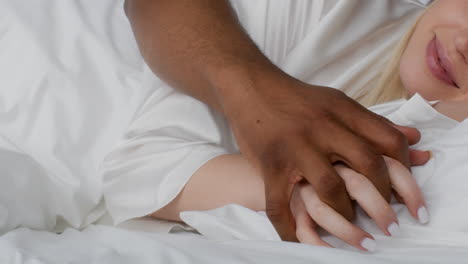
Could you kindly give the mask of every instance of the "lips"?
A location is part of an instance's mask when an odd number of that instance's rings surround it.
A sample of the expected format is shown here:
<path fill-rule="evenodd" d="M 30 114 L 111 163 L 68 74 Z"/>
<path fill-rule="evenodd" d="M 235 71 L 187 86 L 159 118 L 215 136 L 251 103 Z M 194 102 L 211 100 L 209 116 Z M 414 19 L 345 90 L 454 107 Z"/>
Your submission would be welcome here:
<path fill-rule="evenodd" d="M 434 77 L 447 84 L 451 86 L 458 88 L 458 86 L 453 77 L 452 69 L 452 65 L 449 60 L 444 49 L 435 36 L 434 38 L 429 44 L 427 48 L 426 56 L 426 60 L 429 68 Z"/>

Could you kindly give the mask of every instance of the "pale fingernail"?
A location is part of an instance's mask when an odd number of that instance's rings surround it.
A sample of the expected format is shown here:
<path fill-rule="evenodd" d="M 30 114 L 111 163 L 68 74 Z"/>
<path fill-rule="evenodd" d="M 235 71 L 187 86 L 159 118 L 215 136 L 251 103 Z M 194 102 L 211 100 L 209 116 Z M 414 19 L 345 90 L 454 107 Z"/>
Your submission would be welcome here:
<path fill-rule="evenodd" d="M 363 241 L 362 239 L 361 246 L 364 248 L 369 252 L 375 252 L 377 246 L 375 240 L 369 238 L 365 238 Z"/>
<path fill-rule="evenodd" d="M 428 152 L 429 152 L 429 160 L 433 158 L 433 153 L 430 149 Z"/>
<path fill-rule="evenodd" d="M 396 236 L 400 233 L 400 229 L 399 225 L 395 222 L 393 222 L 393 223 L 389 225 L 387 229 L 388 231 L 391 235 L 392 236 Z"/>
<path fill-rule="evenodd" d="M 427 224 L 429 221 L 429 215 L 427 210 L 424 206 L 420 208 L 419 208 L 417 213 L 418 219 L 421 224 Z"/>

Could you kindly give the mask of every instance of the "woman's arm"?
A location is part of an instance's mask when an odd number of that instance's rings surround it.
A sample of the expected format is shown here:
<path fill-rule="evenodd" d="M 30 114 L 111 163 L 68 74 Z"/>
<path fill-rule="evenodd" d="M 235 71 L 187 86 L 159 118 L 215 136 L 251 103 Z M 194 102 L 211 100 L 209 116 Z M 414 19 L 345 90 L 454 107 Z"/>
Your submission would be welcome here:
<path fill-rule="evenodd" d="M 256 211 L 261 211 L 265 210 L 265 204 L 264 185 L 263 180 L 258 172 L 249 164 L 245 158 L 240 155 L 223 155 L 209 161 L 205 164 L 194 174 L 181 192 L 169 205 L 150 215 L 154 217 L 167 220 L 180 221 L 179 213 L 183 211 L 201 210 L 209 210 L 233 203 L 238 204 Z"/>
<path fill-rule="evenodd" d="M 211 160 L 201 167 L 191 178 L 179 195 L 169 204 L 151 215 L 153 217 L 162 219 L 180 221 L 179 213 L 183 211 L 209 210 L 235 203 L 256 211 L 265 210 L 264 183 L 260 173 L 258 173 L 242 155 L 223 155 Z M 296 226 L 296 235 L 300 242 L 314 245 L 325 246 L 331 246 L 320 239 L 315 229 L 319 226 L 351 245 L 362 250 L 372 250 L 375 244 L 371 235 L 348 221 L 319 199 L 318 195 L 311 185 L 303 181 L 295 186 L 291 201 L 291 206 Z M 352 197 L 378 225 L 386 235 L 394 235 L 398 228 L 398 221 L 392 209 L 368 179 L 364 176 L 343 165 L 335 165 L 335 169 L 343 179 Z M 385 157 L 386 164 L 389 169 L 392 182 L 397 193 L 401 195 L 415 218 L 420 218 L 418 208 L 425 204 L 423 196 L 416 182 L 409 171 L 401 164 L 395 160 Z"/>

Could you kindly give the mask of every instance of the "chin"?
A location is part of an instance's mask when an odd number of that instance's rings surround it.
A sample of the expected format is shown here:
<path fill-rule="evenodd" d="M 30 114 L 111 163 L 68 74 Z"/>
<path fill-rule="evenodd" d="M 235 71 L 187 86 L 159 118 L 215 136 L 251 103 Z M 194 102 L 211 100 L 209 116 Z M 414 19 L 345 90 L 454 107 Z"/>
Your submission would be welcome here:
<path fill-rule="evenodd" d="M 421 84 L 416 88 L 412 87 L 404 86 L 407 94 L 407 98 L 411 98 L 413 96 L 417 93 L 427 100 L 430 101 L 438 100 L 437 97 L 439 97 L 432 92 L 431 92 L 426 89 L 420 87 L 428 87 Z"/>
<path fill-rule="evenodd" d="M 401 80 L 403 87 L 404 88 L 406 92 L 407 98 L 409 98 L 413 96 L 417 93 L 421 95 L 422 97 L 426 98 L 425 94 L 428 92 L 423 89 L 420 88 L 423 87 L 427 87 L 422 84 L 422 83 L 415 81 L 417 82 L 412 82 L 407 79 L 404 78 L 404 76 L 401 76 Z"/>
<path fill-rule="evenodd" d="M 425 99 L 429 101 L 439 100 L 441 96 L 440 92 L 438 92 L 436 88 L 433 83 L 422 81 L 423 77 L 422 77 L 418 80 L 414 78 L 404 78 L 409 76 L 403 76 L 402 74 L 401 79 L 403 86 L 407 93 L 408 97 L 411 97 L 417 93 L 423 97 Z"/>

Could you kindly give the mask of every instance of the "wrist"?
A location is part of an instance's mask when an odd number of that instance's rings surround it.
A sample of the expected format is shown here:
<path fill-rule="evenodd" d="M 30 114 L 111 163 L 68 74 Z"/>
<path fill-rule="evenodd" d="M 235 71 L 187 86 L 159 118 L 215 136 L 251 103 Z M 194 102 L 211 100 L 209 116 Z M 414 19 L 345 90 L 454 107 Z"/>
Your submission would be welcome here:
<path fill-rule="evenodd" d="M 292 78 L 268 61 L 264 62 L 252 62 L 235 64 L 215 70 L 212 78 L 209 79 L 212 89 L 216 97 L 220 109 L 229 120 L 236 119 L 246 114 L 249 114 L 249 109 L 255 109 L 256 105 L 261 101 L 264 93 L 271 93 L 270 89 L 278 85 L 279 82 L 283 82 Z"/>

